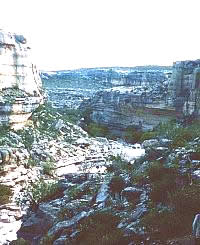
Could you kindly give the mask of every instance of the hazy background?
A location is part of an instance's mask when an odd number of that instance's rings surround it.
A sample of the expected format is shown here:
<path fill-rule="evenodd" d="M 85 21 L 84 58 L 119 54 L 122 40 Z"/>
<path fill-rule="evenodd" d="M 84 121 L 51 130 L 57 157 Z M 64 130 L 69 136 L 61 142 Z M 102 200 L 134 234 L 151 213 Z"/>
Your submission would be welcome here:
<path fill-rule="evenodd" d="M 10 31 L 19 32 L 25 35 L 28 39 L 33 51 L 35 61 L 40 70 L 70 69 L 84 67 L 115 66 L 158 65 L 172 65 L 173 61 L 200 58 L 200 0 L 92 0 L 1 0 L 0 27 Z"/>

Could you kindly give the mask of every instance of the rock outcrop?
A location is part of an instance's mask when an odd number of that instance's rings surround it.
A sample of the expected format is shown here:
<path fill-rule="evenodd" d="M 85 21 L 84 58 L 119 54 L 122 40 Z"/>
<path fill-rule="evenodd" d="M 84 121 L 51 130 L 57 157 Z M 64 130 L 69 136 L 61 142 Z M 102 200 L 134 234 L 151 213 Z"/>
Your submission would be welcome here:
<path fill-rule="evenodd" d="M 30 116 L 33 110 L 36 109 L 43 99 L 42 92 L 42 85 L 40 77 L 35 65 L 31 61 L 30 47 L 28 46 L 27 41 L 24 36 L 13 33 L 6 32 L 2 30 L 0 30 L 0 96 L 0 124 L 9 124 L 15 128 L 21 128 Z"/>
<path fill-rule="evenodd" d="M 135 86 L 133 87 L 118 87 L 101 91 L 96 93 L 94 97 L 90 100 L 83 102 L 80 108 L 83 112 L 84 119 L 86 124 L 92 122 L 103 125 L 111 129 L 114 134 L 120 135 L 125 130 L 130 127 L 135 128 L 146 130 L 152 129 L 155 126 L 160 122 L 163 122 L 176 117 L 175 108 L 171 106 L 171 101 L 166 92 L 161 93 L 159 88 L 155 89 L 142 86 Z"/>
<path fill-rule="evenodd" d="M 28 202 L 21 202 L 24 191 L 29 187 L 41 179 L 45 181 L 60 180 L 60 187 L 65 189 L 69 184 L 61 181 L 67 178 L 73 182 L 81 179 L 85 181 L 89 178 L 105 176 L 106 170 L 106 166 L 110 165 L 109 157 L 113 155 L 117 156 L 122 154 L 129 145 L 101 138 L 90 138 L 81 128 L 66 121 L 59 113 L 53 114 L 48 113 L 44 110 L 37 109 L 32 115 L 33 124 L 30 124 L 22 130 L 17 131 L 5 129 L 7 132 L 1 132 L 0 139 L 0 244 L 7 244 L 17 238 L 16 233 L 22 222 L 22 217 L 26 212 Z M 8 188 L 12 191 L 12 195 L 6 198 L 2 188 Z M 87 186 L 80 186 L 80 192 L 87 191 Z M 37 220 L 41 224 L 41 220 L 36 218 L 34 220 L 38 226 Z M 21 209 L 17 204 L 18 202 L 23 204 Z M 50 128 L 53 133 L 50 133 Z"/>
<path fill-rule="evenodd" d="M 133 127 L 140 128 L 144 130 L 151 129 L 159 123 L 173 118 L 200 117 L 200 60 L 195 61 L 184 61 L 173 63 L 172 76 L 166 72 L 166 76 L 160 73 L 151 73 L 131 72 L 126 78 L 126 85 L 132 86 L 129 87 L 118 86 L 114 88 L 100 91 L 95 94 L 90 100 L 84 101 L 80 107 L 84 112 L 86 123 L 93 122 L 105 126 L 114 130 L 122 131 L 129 127 Z"/>
<path fill-rule="evenodd" d="M 173 69 L 171 81 L 171 93 L 174 101 L 174 105 L 176 109 L 176 111 L 179 116 L 183 115 L 188 116 L 194 115 L 195 116 L 199 116 L 200 114 L 200 60 L 196 60 L 194 61 L 185 61 L 175 62 L 173 65 Z"/>
<path fill-rule="evenodd" d="M 167 176 L 170 186 L 172 180 L 178 191 L 183 190 L 183 186 L 186 188 L 190 187 L 188 175 L 190 172 L 192 179 L 200 178 L 195 173 L 199 166 L 199 160 L 195 167 L 196 160 L 192 160 L 192 156 L 195 152 L 195 146 L 199 145 L 200 141 L 199 137 L 190 142 L 190 149 L 180 148 L 170 150 L 168 139 L 163 138 L 159 140 L 152 139 L 144 142 L 145 148 L 149 151 L 144 160 L 140 159 L 134 167 L 132 175 L 130 165 L 127 171 L 115 162 L 112 163 L 113 170 L 106 179 L 104 175 L 94 176 L 83 173 L 79 174 L 73 173 L 69 174 L 65 174 L 65 178 L 59 179 L 61 196 L 39 204 L 36 210 L 29 212 L 24 218 L 23 223 L 18 233 L 18 238 L 24 239 L 32 244 L 94 244 L 88 243 L 86 239 L 92 239 L 95 232 L 95 238 L 102 232 L 108 232 L 104 227 L 116 216 L 120 217 L 116 227 L 113 227 L 110 231 L 116 235 L 121 230 L 123 238 L 123 244 L 164 244 L 164 240 L 153 240 L 157 237 L 151 237 L 152 233 L 145 229 L 141 222 L 142 218 L 151 213 L 152 200 L 153 196 L 151 195 L 153 186 L 149 179 L 152 175 L 147 170 L 157 161 L 156 165 L 162 159 L 158 155 L 153 161 L 149 160 L 151 153 L 156 151 L 160 148 L 165 146 L 166 162 L 169 168 L 163 168 L 166 172 L 173 169 L 174 160 L 177 159 L 177 175 Z M 93 219 L 97 215 L 98 221 L 103 223 L 96 227 L 96 230 L 89 230 L 97 223 L 93 222 L 83 223 L 87 229 L 81 230 L 83 222 Z M 168 212 L 168 208 L 166 204 L 156 203 L 156 207 L 158 214 Z M 81 243 L 79 243 L 80 233 L 88 232 L 82 238 Z M 191 159 L 191 167 L 186 166 L 188 163 L 186 159 Z M 143 178 L 137 179 L 138 174 L 143 174 Z M 167 190 L 161 189 L 162 193 L 169 194 Z M 105 219 L 104 213 L 111 218 L 109 220 Z M 167 244 L 177 244 L 169 241 Z M 185 160 L 185 166 L 181 162 Z M 113 241 L 113 237 L 111 236 L 110 240 Z M 157 229 L 161 229 L 158 224 Z M 158 175 L 155 179 L 157 182 Z M 188 205 L 192 204 L 188 201 Z M 166 186 L 166 181 L 163 185 Z M 145 173 L 148 173 L 147 177 Z"/>

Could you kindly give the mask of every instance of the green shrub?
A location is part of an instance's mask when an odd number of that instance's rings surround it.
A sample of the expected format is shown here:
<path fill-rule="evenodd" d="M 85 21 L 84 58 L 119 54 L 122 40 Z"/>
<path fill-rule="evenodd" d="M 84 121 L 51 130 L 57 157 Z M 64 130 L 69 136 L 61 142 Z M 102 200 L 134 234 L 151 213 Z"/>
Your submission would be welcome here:
<path fill-rule="evenodd" d="M 185 233 L 185 223 L 186 219 L 183 219 L 179 216 L 174 215 L 173 211 L 167 209 L 161 210 L 154 208 L 147 214 L 141 219 L 141 225 L 145 227 L 148 233 L 149 232 L 150 233 L 152 240 L 162 240 L 165 245 L 164 240 L 175 237 L 175 236 L 182 235 Z"/>
<path fill-rule="evenodd" d="M 164 123 L 160 123 L 154 130 L 158 135 L 159 136 L 163 136 L 169 139 L 173 138 L 176 134 L 176 130 L 177 131 L 179 127 L 176 123 L 177 122 L 172 121 L 172 122 L 171 121 Z"/>
<path fill-rule="evenodd" d="M 34 159 L 29 158 L 27 162 L 26 161 L 24 165 L 26 169 L 27 167 L 28 169 L 34 167 L 38 165 L 36 164 L 38 164 L 36 160 Z"/>
<path fill-rule="evenodd" d="M 41 135 L 42 134 L 43 134 L 50 137 L 55 138 L 57 137 L 59 132 L 55 128 L 54 126 L 56 121 L 60 118 L 61 118 L 61 114 L 60 114 L 48 103 L 44 103 L 46 104 L 41 105 L 34 111 L 32 115 L 32 119 L 33 123 Z"/>
<path fill-rule="evenodd" d="M 94 137 L 101 136 L 107 136 L 109 132 L 108 128 L 105 126 L 95 123 L 90 123 L 85 129 L 90 135 Z"/>
<path fill-rule="evenodd" d="M 120 218 L 107 211 L 102 211 L 104 212 L 97 212 L 81 221 L 79 225 L 78 226 L 79 234 L 75 242 L 76 245 L 116 245 L 116 244 L 120 245 L 124 245 L 128 244 L 128 242 L 127 238 L 123 237 L 123 234 L 121 230 L 117 228 L 117 226 L 120 222 Z"/>
<path fill-rule="evenodd" d="M 152 201 L 156 203 L 161 202 L 166 203 L 168 200 L 168 193 L 175 190 L 176 188 L 176 178 L 178 175 L 177 169 L 173 168 L 169 168 L 165 167 L 160 163 L 158 162 L 154 162 L 149 168 L 147 171 L 147 175 L 149 176 L 149 180 L 152 185 L 152 190 L 150 194 L 150 197 Z"/>
<path fill-rule="evenodd" d="M 59 191 L 59 186 L 57 182 L 46 182 L 42 179 L 39 180 L 31 185 L 27 186 L 24 192 L 22 197 L 16 200 L 19 205 L 23 205 L 24 203 L 29 202 L 32 207 L 34 207 L 38 205 L 39 203 L 54 199 L 55 199 L 61 196 L 62 194 L 63 193 Z"/>
<path fill-rule="evenodd" d="M 0 138 L 7 136 L 7 135 L 11 129 L 10 130 L 10 126 L 4 125 L 0 125 Z"/>
<path fill-rule="evenodd" d="M 79 188 L 77 184 L 76 186 L 71 187 L 68 191 L 67 194 L 71 199 L 79 199 L 85 194 L 84 191 Z"/>
<path fill-rule="evenodd" d="M 168 192 L 168 208 L 163 209 L 153 208 L 151 210 L 148 214 L 143 217 L 141 221 L 141 225 L 145 226 L 148 232 L 150 232 L 154 239 L 163 239 L 161 238 L 168 239 L 174 237 L 180 236 L 191 233 L 192 224 L 195 214 L 199 213 L 200 201 L 200 188 L 199 184 L 190 186 L 186 186 L 182 189 L 172 190 Z"/>
<path fill-rule="evenodd" d="M 10 245 L 30 245 L 30 242 L 26 241 L 22 238 L 20 238 L 16 240 L 11 242 Z"/>
<path fill-rule="evenodd" d="M 165 137 L 172 140 L 172 142 L 171 147 L 174 148 L 185 146 L 185 144 L 189 141 L 190 141 L 199 136 L 199 134 L 200 126 L 199 121 L 194 121 L 187 127 L 185 127 L 173 121 L 168 121 L 170 122 L 159 124 L 154 130 L 157 134 L 159 136 Z"/>
<path fill-rule="evenodd" d="M 185 129 L 180 129 L 180 132 L 177 133 L 172 140 L 173 140 L 171 144 L 170 145 L 170 146 L 172 149 L 180 147 L 184 147 L 188 141 L 192 140 L 193 138 L 194 137 L 192 132 L 187 129 L 183 128 Z"/>
<path fill-rule="evenodd" d="M 33 129 L 30 127 L 27 128 L 19 131 L 18 130 L 18 135 L 19 133 L 22 139 L 22 142 L 25 146 L 27 149 L 31 149 L 35 139 Z"/>
<path fill-rule="evenodd" d="M 136 173 L 131 176 L 131 182 L 134 182 L 132 183 L 140 185 L 144 185 L 150 182 L 149 181 L 147 178 L 147 176 L 145 172 L 143 173 Z"/>
<path fill-rule="evenodd" d="M 200 185 L 198 184 L 192 184 L 194 185 L 185 186 L 183 189 L 175 191 L 176 192 L 170 192 L 169 196 L 170 204 L 174 209 L 176 213 L 177 214 L 186 216 L 191 218 L 189 219 L 191 222 L 192 217 L 197 213 L 199 213 L 200 201 Z"/>
<path fill-rule="evenodd" d="M 11 197 L 13 193 L 10 187 L 2 184 L 0 184 L 0 205 L 2 205 L 8 203 L 9 203 Z"/>
<path fill-rule="evenodd" d="M 40 244 L 41 245 L 53 245 L 54 240 L 55 240 L 53 236 L 46 235 L 41 239 Z"/>
<path fill-rule="evenodd" d="M 128 128 L 126 129 L 124 137 L 127 142 L 132 143 L 132 144 L 137 143 L 141 141 L 142 133 L 143 135 L 142 131 L 136 129 L 131 127 L 132 128 Z"/>
<path fill-rule="evenodd" d="M 80 111 L 77 109 L 62 108 L 64 109 L 58 111 L 60 112 L 62 116 L 62 120 L 65 122 L 76 123 L 80 120 Z"/>
<path fill-rule="evenodd" d="M 55 164 L 55 163 L 51 161 L 46 161 L 48 162 L 43 162 L 42 166 L 43 168 L 43 173 L 49 175 L 53 175 L 54 174 Z"/>
<path fill-rule="evenodd" d="M 72 199 L 79 199 L 84 195 L 95 195 L 93 194 L 97 193 L 97 186 L 86 186 L 88 185 L 84 186 L 74 185 L 76 186 L 74 186 L 69 189 L 68 188 L 67 195 Z"/>
<path fill-rule="evenodd" d="M 149 132 L 144 132 L 141 136 L 140 141 L 142 142 L 146 140 L 153 139 L 157 136 L 157 133 L 154 131 L 147 131 Z"/>
<path fill-rule="evenodd" d="M 112 193 L 120 193 L 125 187 L 125 183 L 124 179 L 120 176 L 113 176 L 109 184 L 110 190 Z"/>
<path fill-rule="evenodd" d="M 14 137 L 9 137 L 9 132 L 12 131 L 10 127 L 11 126 L 4 125 L 0 125 L 0 146 L 4 146 L 3 147 L 7 146 L 16 147 L 16 146 L 15 142 L 16 143 L 15 139 L 12 138 Z"/>
<path fill-rule="evenodd" d="M 134 171 L 134 166 L 130 164 L 126 161 L 121 158 L 121 156 L 117 155 L 118 156 L 111 155 L 110 157 L 109 155 L 108 161 L 113 163 L 112 164 L 112 165 L 108 167 L 108 171 L 110 172 L 121 173 L 129 173 L 133 171 Z"/>

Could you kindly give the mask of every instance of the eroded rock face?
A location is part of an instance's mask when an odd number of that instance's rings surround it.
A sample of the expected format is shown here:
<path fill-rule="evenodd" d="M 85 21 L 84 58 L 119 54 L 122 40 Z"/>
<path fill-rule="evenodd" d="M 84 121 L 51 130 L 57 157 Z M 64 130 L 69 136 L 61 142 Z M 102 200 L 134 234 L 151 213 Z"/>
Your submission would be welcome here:
<path fill-rule="evenodd" d="M 42 93 L 42 85 L 40 77 L 35 65 L 34 66 L 31 60 L 30 47 L 28 46 L 27 41 L 24 36 L 11 33 L 0 30 L 0 124 L 11 124 L 15 128 L 21 128 L 26 121 L 30 116 L 33 110 L 38 107 L 39 104 L 42 103 L 43 98 Z"/>
<path fill-rule="evenodd" d="M 167 121 L 170 119 L 175 118 L 176 115 L 175 108 L 171 106 L 171 102 L 169 101 L 166 93 L 161 93 L 159 89 L 156 92 L 154 89 L 142 86 L 136 86 L 134 87 L 118 87 L 97 92 L 93 98 L 87 101 L 83 102 L 80 108 L 83 112 L 84 119 L 86 124 L 92 122 L 103 125 L 109 128 L 113 133 L 117 135 L 121 135 L 127 128 L 132 127 L 140 129 L 147 130 L 151 129 L 157 125 L 161 122 Z"/>
<path fill-rule="evenodd" d="M 184 115 L 188 116 L 190 115 L 199 116 L 200 114 L 200 106 L 199 102 L 200 98 L 200 60 L 197 60 L 193 61 L 184 61 L 174 62 L 173 67 L 173 69 L 171 81 L 173 93 L 172 94 L 174 98 L 174 105 L 176 108 L 177 113 L 180 115 Z"/>
<path fill-rule="evenodd" d="M 117 130 L 119 135 L 120 135 L 119 131 L 123 132 L 126 128 L 131 127 L 146 130 L 151 129 L 161 122 L 167 121 L 174 118 L 185 118 L 185 116 L 189 116 L 200 117 L 200 60 L 196 60 L 194 61 L 182 61 L 174 62 L 172 72 L 171 78 L 166 78 L 158 76 L 156 80 L 151 81 L 142 77 L 135 72 L 132 80 L 131 87 L 126 87 L 120 86 L 110 89 L 103 90 L 98 92 L 89 100 L 82 103 L 80 109 L 84 111 L 85 115 L 86 123 L 90 123 L 92 122 L 103 125 L 116 131 Z"/>

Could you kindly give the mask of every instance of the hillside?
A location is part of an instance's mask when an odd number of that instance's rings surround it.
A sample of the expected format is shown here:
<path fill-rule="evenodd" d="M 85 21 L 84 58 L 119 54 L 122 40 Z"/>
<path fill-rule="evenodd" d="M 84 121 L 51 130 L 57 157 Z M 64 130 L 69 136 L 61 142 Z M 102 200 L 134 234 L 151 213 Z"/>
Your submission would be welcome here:
<path fill-rule="evenodd" d="M 133 151 L 133 146 L 102 138 L 91 138 L 84 131 L 70 123 L 67 114 L 63 115 L 46 106 L 42 106 L 33 115 L 28 127 L 24 131 L 15 133 L 9 130 L 4 135 L 4 142 L 8 142 L 6 149 L 14 148 L 16 138 L 20 146 L 21 156 L 17 163 L 18 169 L 24 166 L 27 171 L 34 170 L 36 174 L 32 173 L 32 177 L 25 181 L 12 179 L 22 187 L 17 199 L 23 209 L 29 207 L 22 221 L 22 225 L 18 233 L 18 240 L 10 244 L 117 244 L 171 244 L 176 244 L 178 237 L 187 238 L 191 235 L 191 224 L 195 215 L 199 210 L 199 190 L 200 184 L 199 177 L 200 155 L 199 122 L 194 122 L 186 127 L 174 122 L 163 124 L 156 128 L 152 132 L 141 133 L 140 140 L 147 154 L 130 162 L 124 156 L 124 149 L 129 146 Z M 4 172 L 10 164 L 10 160 L 4 161 L 2 167 Z M 5 198 L 2 205 L 6 205 Z M 6 174 L 4 179 L 8 179 Z M 16 161 L 13 157 L 12 161 Z"/>

